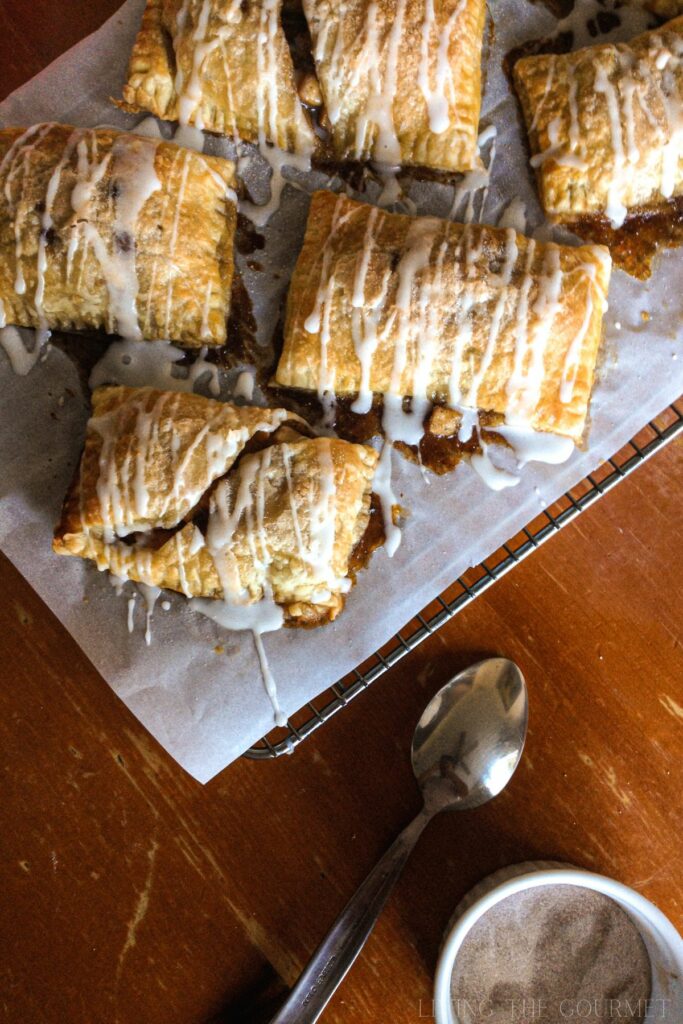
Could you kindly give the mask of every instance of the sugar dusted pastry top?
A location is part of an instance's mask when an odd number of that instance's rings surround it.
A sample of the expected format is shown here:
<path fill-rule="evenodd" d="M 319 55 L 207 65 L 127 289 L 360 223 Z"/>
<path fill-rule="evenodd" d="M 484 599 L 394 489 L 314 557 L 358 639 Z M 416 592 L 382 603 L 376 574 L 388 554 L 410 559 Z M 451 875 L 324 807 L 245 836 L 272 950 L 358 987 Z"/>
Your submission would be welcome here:
<path fill-rule="evenodd" d="M 119 387 L 96 389 L 81 462 L 55 533 L 54 551 L 90 559 L 119 577 L 179 591 L 189 597 L 221 598 L 237 606 L 251 606 L 267 598 L 282 606 L 289 624 L 316 625 L 338 615 L 350 585 L 350 559 L 368 524 L 372 483 L 378 453 L 368 447 L 326 438 L 312 438 L 305 422 L 287 410 L 238 407 L 191 394 Z"/>
<path fill-rule="evenodd" d="M 389 213 L 329 192 L 317 192 L 312 201 L 303 248 L 293 274 L 287 301 L 284 348 L 276 373 L 277 385 L 345 395 L 357 394 L 365 412 L 373 394 L 415 396 L 457 408 L 464 407 L 494 412 L 538 430 L 580 439 L 585 424 L 610 273 L 609 253 L 601 246 L 565 247 L 537 242 L 507 230 Z"/>
<path fill-rule="evenodd" d="M 281 149 L 308 155 L 314 149 L 315 137 L 297 94 L 290 51 L 280 21 L 282 0 L 148 0 L 142 23 L 129 63 L 128 78 L 123 90 L 124 107 L 134 111 L 147 110 L 165 120 L 176 120 L 209 131 L 257 142 L 268 141 Z"/>
<path fill-rule="evenodd" d="M 313 41 L 313 53 L 337 160 L 374 160 L 393 165 L 415 165 L 461 172 L 479 166 L 477 140 L 481 93 L 481 53 L 485 14 L 484 0 L 324 0 L 302 0 Z"/>
<path fill-rule="evenodd" d="M 562 222 L 602 213 L 617 227 L 631 209 L 655 205 L 683 193 L 683 16 L 657 29 L 640 35 L 627 44 L 603 44 L 562 55 L 539 55 L 521 59 L 514 67 L 514 79 L 526 122 L 545 213 Z"/>
<path fill-rule="evenodd" d="M 0 130 L 0 317 L 3 323 L 46 329 L 102 330 L 136 340 L 167 338 L 192 346 L 224 344 L 233 273 L 233 244 L 236 216 L 235 204 L 229 196 L 234 168 L 230 161 L 203 155 L 166 142 L 107 129 L 83 129 L 52 123 Z"/>

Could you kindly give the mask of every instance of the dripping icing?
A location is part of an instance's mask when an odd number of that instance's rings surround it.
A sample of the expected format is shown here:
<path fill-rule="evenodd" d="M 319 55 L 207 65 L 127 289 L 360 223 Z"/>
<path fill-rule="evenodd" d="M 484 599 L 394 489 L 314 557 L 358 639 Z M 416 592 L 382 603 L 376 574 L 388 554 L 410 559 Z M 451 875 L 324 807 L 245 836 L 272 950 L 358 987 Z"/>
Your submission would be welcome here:
<path fill-rule="evenodd" d="M 94 366 L 88 379 L 91 390 L 106 384 L 124 385 L 131 387 L 152 387 L 159 390 L 182 392 L 192 392 L 207 389 L 212 396 L 217 397 L 220 393 L 218 366 L 206 360 L 207 350 L 204 346 L 189 365 L 178 366 L 180 362 L 187 359 L 188 353 L 165 340 L 153 341 L 134 341 L 124 340 L 111 342 L 100 360 Z"/>

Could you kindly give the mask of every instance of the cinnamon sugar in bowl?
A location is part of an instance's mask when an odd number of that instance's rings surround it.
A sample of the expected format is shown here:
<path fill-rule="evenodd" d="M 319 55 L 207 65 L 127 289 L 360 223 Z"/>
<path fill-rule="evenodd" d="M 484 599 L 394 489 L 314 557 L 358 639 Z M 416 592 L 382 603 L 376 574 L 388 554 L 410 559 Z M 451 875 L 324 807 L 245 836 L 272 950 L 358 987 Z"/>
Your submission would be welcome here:
<path fill-rule="evenodd" d="M 662 912 L 633 890 L 604 876 L 554 863 L 536 862 L 507 868 L 482 881 L 457 907 L 440 956 L 436 977 L 434 1013 L 437 1024 L 625 1024 L 681 1024 L 683 1020 L 683 940 Z"/>

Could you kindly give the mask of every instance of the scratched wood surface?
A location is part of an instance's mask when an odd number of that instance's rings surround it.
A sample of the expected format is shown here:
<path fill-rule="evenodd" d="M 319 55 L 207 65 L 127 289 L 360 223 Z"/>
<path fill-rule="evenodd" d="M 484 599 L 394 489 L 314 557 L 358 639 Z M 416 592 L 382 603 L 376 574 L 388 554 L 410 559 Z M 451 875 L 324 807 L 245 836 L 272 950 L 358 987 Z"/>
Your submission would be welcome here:
<path fill-rule="evenodd" d="M 323 1018 L 328 1024 L 385 1021 L 401 1024 L 430 1017 L 432 972 L 444 928 L 458 899 L 485 874 L 507 864 L 538 857 L 564 860 L 613 875 L 657 902 L 680 928 L 683 924 L 683 878 L 680 847 L 683 569 L 679 529 L 683 482 L 683 445 L 674 443 L 473 604 L 301 747 L 294 756 L 271 763 L 238 762 L 205 788 L 191 781 L 142 729 L 7 560 L 0 556 L 0 749 L 4 783 L 0 811 L 0 1010 L 11 1024 L 212 1024 L 266 1021 L 341 907 L 386 845 L 419 806 L 407 756 L 413 726 L 425 702 L 454 671 L 485 655 L 500 653 L 519 661 L 529 682 L 531 714 L 527 752 L 512 784 L 495 803 L 473 812 L 441 817 L 427 831 L 365 951 Z M 47 0 L 0 0 L 0 63 L 4 93 L 18 85 L 113 12 L 117 0 L 75 0 L 58 6 Z"/>

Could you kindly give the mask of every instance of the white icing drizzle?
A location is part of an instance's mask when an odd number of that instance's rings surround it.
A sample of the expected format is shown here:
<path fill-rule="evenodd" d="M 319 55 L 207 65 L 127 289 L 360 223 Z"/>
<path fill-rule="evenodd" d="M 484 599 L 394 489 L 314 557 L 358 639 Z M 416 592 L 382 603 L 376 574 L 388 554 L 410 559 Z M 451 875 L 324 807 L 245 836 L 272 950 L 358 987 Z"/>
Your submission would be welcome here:
<path fill-rule="evenodd" d="M 280 707 L 275 679 L 270 669 L 262 639 L 263 630 L 252 630 L 252 634 L 259 661 L 262 676 L 267 694 L 272 704 L 274 721 L 276 726 L 283 727 L 287 725 L 287 719 Z"/>
<path fill-rule="evenodd" d="M 558 116 L 548 123 L 548 134 L 550 146 L 531 157 L 530 164 L 535 169 L 541 167 L 546 161 L 552 160 L 559 165 L 574 168 L 578 170 L 586 170 L 587 164 L 561 140 L 562 122 Z"/>
<path fill-rule="evenodd" d="M 127 599 L 127 626 L 129 634 L 134 632 L 134 621 L 137 592 L 142 596 L 146 611 L 144 638 L 146 645 L 150 646 L 152 637 L 151 630 L 151 624 L 156 603 L 161 593 L 160 588 L 137 581 L 135 585 L 136 591 Z M 111 570 L 108 575 L 109 582 L 115 591 L 117 598 L 121 596 L 128 579 L 117 575 Z M 161 606 L 167 611 L 170 607 L 170 602 L 164 601 Z"/>
<path fill-rule="evenodd" d="M 416 204 L 404 190 L 399 179 L 401 167 L 372 161 L 371 166 L 373 171 L 381 186 L 381 190 L 374 201 L 376 206 L 383 208 L 395 207 L 399 206 L 403 211 L 414 215 L 417 210 Z"/>
<path fill-rule="evenodd" d="M 461 0 L 443 26 L 438 28 L 434 0 L 425 0 L 425 11 L 421 34 L 421 56 L 418 71 L 418 83 L 427 105 L 430 129 L 434 134 L 441 134 L 449 128 L 451 121 L 449 108 L 457 99 L 455 91 L 450 51 L 450 44 L 459 18 L 465 8 L 465 0 Z M 431 66 L 435 55 L 434 86 L 431 85 Z M 431 40 L 436 34 L 437 43 L 436 48 Z"/>
<path fill-rule="evenodd" d="M 121 595 L 125 586 L 128 581 L 124 578 L 122 578 L 112 573 L 109 573 L 108 577 L 110 585 L 113 587 L 117 597 Z"/>
<path fill-rule="evenodd" d="M 181 212 L 190 165 L 191 151 L 181 149 L 182 155 L 182 167 L 180 175 L 180 183 L 175 206 L 169 246 L 168 259 L 172 260 L 174 255 L 177 242 Z M 172 306 L 172 300 L 174 280 L 173 276 L 169 276 L 167 286 L 165 316 L 164 323 L 167 334 L 169 328 Z"/>
<path fill-rule="evenodd" d="M 44 350 L 39 340 L 39 333 L 26 329 L 22 329 L 9 325 L 0 328 L 0 347 L 5 353 L 15 374 L 22 376 L 26 376 L 36 364 Z M 24 337 L 33 346 L 29 348 L 25 341 Z"/>
<path fill-rule="evenodd" d="M 204 133 L 200 128 L 185 124 L 180 124 L 176 129 L 173 135 L 173 141 L 178 145 L 183 147 L 192 149 L 200 153 L 204 152 L 205 138 Z"/>
<path fill-rule="evenodd" d="M 133 593 L 129 598 L 127 604 L 127 626 L 129 634 L 134 632 L 134 618 L 136 599 L 136 593 Z"/>
<path fill-rule="evenodd" d="M 578 82 L 575 77 L 572 77 L 569 88 L 568 101 L 570 116 L 569 140 L 572 153 L 575 154 L 581 143 L 581 135 L 579 121 L 579 115 L 577 103 Z"/>
<path fill-rule="evenodd" d="M 351 301 L 352 306 L 351 323 L 355 351 L 360 363 L 361 373 L 358 395 L 352 406 L 352 411 L 361 414 L 369 412 L 372 404 L 373 396 L 370 386 L 370 376 L 372 360 L 378 341 L 377 326 L 390 276 L 389 271 L 384 275 L 383 286 L 374 303 L 367 303 L 365 296 L 365 285 L 374 243 L 374 231 L 379 212 L 377 208 L 373 207 L 368 217 L 362 252 L 357 262 Z"/>
<path fill-rule="evenodd" d="M 268 663 L 262 639 L 264 633 L 280 629 L 284 621 L 282 608 L 270 600 L 265 599 L 255 604 L 245 605 L 237 605 L 230 602 L 195 598 L 190 603 L 193 609 L 211 619 L 225 629 L 240 631 L 245 630 L 251 632 L 259 660 L 262 677 L 266 691 L 272 705 L 275 724 L 279 726 L 285 726 L 287 720 L 280 707 L 276 684 Z"/>
<path fill-rule="evenodd" d="M 503 212 L 498 219 L 497 224 L 498 228 L 513 228 L 517 234 L 526 234 L 526 204 L 518 197 L 514 197 L 506 206 Z"/>
<path fill-rule="evenodd" d="M 373 482 L 373 490 L 380 500 L 382 510 L 385 536 L 385 549 L 388 556 L 392 558 L 401 543 L 401 529 L 393 522 L 393 510 L 396 500 L 391 481 L 392 473 L 391 465 L 393 445 L 385 441 L 381 451 Z"/>
<path fill-rule="evenodd" d="M 556 60 L 554 55 L 548 55 L 549 65 L 549 70 L 547 75 L 543 93 L 534 113 L 530 126 L 531 130 L 535 130 L 539 122 L 540 116 L 551 93 L 556 69 Z"/>
<path fill-rule="evenodd" d="M 384 395 L 383 427 L 386 438 L 392 443 L 399 440 L 409 444 L 418 444 L 423 432 L 423 421 L 429 407 L 426 391 L 435 349 L 435 334 L 427 328 L 425 321 L 435 283 L 429 274 L 424 273 L 430 266 L 431 255 L 439 230 L 445 230 L 446 224 L 433 218 L 417 218 L 411 224 L 406 238 L 405 247 L 397 268 L 398 282 L 395 300 L 398 324 L 394 345 L 392 370 L 388 393 Z M 413 337 L 417 347 L 410 411 L 405 411 L 403 407 L 404 386 L 403 381 L 408 359 L 408 342 Z M 419 318 L 416 334 L 412 318 L 414 289 L 418 292 L 416 304 Z M 443 254 L 442 250 L 437 260 L 435 278 L 439 278 Z"/>
<path fill-rule="evenodd" d="M 306 319 L 304 327 L 307 332 L 319 334 L 320 350 L 319 372 L 317 394 L 325 412 L 324 423 L 328 427 L 333 420 L 335 399 L 334 378 L 329 369 L 327 356 L 330 337 L 330 318 L 335 290 L 335 278 L 332 263 L 335 252 L 336 235 L 340 227 L 347 223 L 352 214 L 342 215 L 343 197 L 339 196 L 333 211 L 330 232 L 325 242 L 321 256 L 321 272 L 313 311 Z"/>
<path fill-rule="evenodd" d="M 257 63 L 259 78 L 257 93 L 257 103 L 260 145 L 265 142 L 266 124 L 272 139 L 276 139 L 278 130 L 277 61 L 275 42 L 279 26 L 279 3 L 275 0 L 265 0 L 260 6 L 260 28 L 257 52 Z"/>
<path fill-rule="evenodd" d="M 309 561 L 321 581 L 328 586 L 337 586 L 338 582 L 333 573 L 332 567 L 336 527 L 335 517 L 336 505 L 336 488 L 331 443 L 329 439 L 322 439 L 319 443 L 319 463 L 318 496 L 312 507 L 311 514 L 311 541 Z"/>
<path fill-rule="evenodd" d="M 310 171 L 310 160 L 313 144 L 302 109 L 297 104 L 295 108 L 296 126 L 296 154 L 289 154 L 268 143 L 268 136 L 273 140 L 278 139 L 278 65 L 276 41 L 280 30 L 279 16 L 280 10 L 280 0 L 262 0 L 260 7 L 260 27 L 256 57 L 258 74 L 257 93 L 258 143 L 261 155 L 271 167 L 270 200 L 259 208 L 249 203 L 242 203 L 241 210 L 258 226 L 264 226 L 279 207 L 281 195 L 285 182 L 282 171 L 285 166 L 291 166 L 303 171 Z"/>
<path fill-rule="evenodd" d="M 202 0 L 196 25 L 191 37 L 194 44 L 192 59 L 192 66 L 189 78 L 185 80 L 183 69 L 178 61 L 175 86 L 178 97 L 178 119 L 181 126 L 189 125 L 192 118 L 197 129 L 202 130 L 203 124 L 201 107 L 202 95 L 202 86 L 201 71 L 205 60 L 220 44 L 220 38 L 217 34 L 212 38 L 209 33 L 209 22 L 211 11 L 211 0 Z M 188 0 L 184 0 L 177 17 L 177 25 L 179 33 L 183 31 L 189 14 Z M 177 52 L 176 40 L 174 40 L 174 48 Z"/>
<path fill-rule="evenodd" d="M 477 411 L 467 410 L 467 415 L 463 415 L 463 425 L 467 421 L 466 436 L 460 440 L 468 440 L 473 430 L 476 433 L 479 449 L 470 459 L 472 467 L 488 488 L 497 491 L 518 485 L 520 479 L 519 471 L 532 461 L 555 465 L 565 462 L 572 456 L 575 446 L 573 440 L 565 436 L 537 431 L 523 423 L 515 424 L 507 423 L 496 425 L 492 430 L 494 439 L 485 440 Z M 502 437 L 512 451 L 513 465 L 498 465 L 495 456 L 508 454 L 499 447 L 498 437 Z"/>
<path fill-rule="evenodd" d="M 527 426 L 517 426 L 506 424 L 495 427 L 495 432 L 503 437 L 514 451 L 518 464 L 520 468 L 533 461 L 554 465 L 563 463 L 569 459 L 573 453 L 575 447 L 572 439 L 564 436 L 543 432 L 535 431 Z"/>
<path fill-rule="evenodd" d="M 527 375 L 533 371 L 536 380 L 542 370 L 542 362 L 538 357 L 534 361 L 533 354 L 526 371 L 525 366 L 529 353 L 530 345 L 528 325 L 529 317 L 529 298 L 533 282 L 533 278 L 531 272 L 536 252 L 537 244 L 534 239 L 528 239 L 527 251 L 522 280 L 519 288 L 515 322 L 515 346 L 512 370 L 506 388 L 508 399 L 507 413 L 519 419 L 530 416 L 534 406 L 534 389 L 526 388 Z M 542 349 L 540 344 L 533 350 L 540 354 Z M 544 343 L 546 335 L 538 341 Z"/>
<path fill-rule="evenodd" d="M 569 113 L 568 133 L 564 133 L 562 116 L 555 117 L 547 124 L 548 146 L 531 158 L 531 165 L 536 168 L 551 160 L 557 164 L 583 171 L 587 169 L 581 114 L 587 101 L 594 108 L 594 96 L 603 97 L 609 129 L 611 164 L 607 169 L 608 178 L 605 213 L 614 228 L 622 227 L 630 207 L 651 199 L 647 194 L 638 199 L 638 173 L 644 159 L 637 142 L 639 111 L 659 138 L 661 149 L 659 192 L 663 198 L 669 198 L 675 190 L 680 159 L 683 154 L 683 98 L 680 81 L 683 41 L 675 33 L 650 33 L 646 50 L 631 49 L 625 44 L 589 50 L 587 55 L 577 54 L 576 62 L 569 70 L 566 108 Z M 553 90 L 557 58 L 550 58 L 545 87 L 531 124 L 532 129 L 538 128 L 547 100 Z M 593 87 L 588 101 L 579 96 L 580 70 L 587 61 L 594 67 Z"/>
<path fill-rule="evenodd" d="M 479 407 L 478 397 L 480 387 L 489 369 L 495 352 L 507 301 L 508 291 L 517 262 L 519 251 L 517 245 L 517 237 L 513 229 L 507 228 L 505 232 L 505 250 L 503 263 L 500 273 L 493 275 L 492 285 L 497 290 L 497 298 L 492 314 L 487 343 L 477 369 L 473 374 L 466 404 L 474 409 Z"/>
<path fill-rule="evenodd" d="M 139 582 L 136 587 L 141 594 L 146 608 L 145 631 L 145 642 L 148 647 L 151 643 L 151 624 L 155 605 L 161 593 L 160 587 L 158 587 Z"/>
<path fill-rule="evenodd" d="M 499 491 L 518 484 L 520 478 L 515 474 L 495 464 L 489 453 L 490 446 L 479 436 L 479 443 L 481 450 L 470 457 L 471 465 L 479 477 L 490 490 Z"/>
<path fill-rule="evenodd" d="M 497 130 L 495 125 L 490 125 L 483 129 L 478 138 L 478 147 L 483 166 L 466 173 L 456 188 L 448 217 L 449 220 L 460 220 L 467 224 L 476 220 L 481 223 L 483 219 L 485 205 L 495 158 Z M 485 165 L 482 157 L 482 151 L 490 144 L 488 159 Z M 479 215 L 475 219 L 475 199 L 480 194 Z M 458 213 L 465 199 L 467 200 L 465 208 L 460 217 Z"/>
<path fill-rule="evenodd" d="M 662 69 L 662 76 L 660 95 L 666 114 L 669 132 L 669 138 L 665 142 L 662 155 L 662 170 L 661 193 L 666 198 L 673 196 L 680 161 L 683 156 L 683 100 L 681 96 L 680 85 L 676 87 L 674 68 L 678 71 L 683 54 L 683 42 L 680 49 L 672 56 L 665 52 L 662 56 L 667 59 Z"/>
<path fill-rule="evenodd" d="M 240 372 L 233 390 L 233 398 L 241 398 L 250 403 L 253 397 L 255 380 L 253 372 L 247 370 Z"/>
<path fill-rule="evenodd" d="M 627 212 L 626 207 L 621 200 L 623 185 L 622 180 L 626 163 L 626 154 L 624 149 L 618 93 L 605 71 L 601 64 L 596 71 L 594 89 L 605 96 L 609 118 L 613 156 L 613 164 L 605 212 L 614 227 L 620 227 L 624 222 Z"/>
<path fill-rule="evenodd" d="M 586 289 L 586 304 L 583 321 L 573 338 L 565 357 L 560 388 L 560 401 L 566 404 L 572 401 L 579 366 L 582 347 L 589 328 L 594 308 L 596 295 L 602 314 L 607 310 L 607 296 L 600 290 L 596 277 L 596 269 L 594 265 L 583 265 L 582 272 L 592 284 Z"/>
<path fill-rule="evenodd" d="M 386 44 L 387 48 L 385 65 L 383 70 L 379 27 L 378 6 L 376 0 L 372 0 L 368 6 L 365 25 L 365 43 L 355 76 L 368 75 L 370 88 L 365 107 L 358 115 L 356 124 L 355 155 L 360 159 L 373 157 L 387 164 L 401 164 L 401 150 L 394 119 L 393 107 L 396 95 L 399 50 L 407 0 L 396 0 L 396 6 Z M 378 131 L 373 145 L 372 138 L 375 127 Z"/>
<path fill-rule="evenodd" d="M 522 305 L 518 310 L 515 356 L 513 374 L 508 386 L 509 403 L 507 413 L 508 420 L 515 423 L 528 422 L 537 406 L 541 391 L 545 371 L 544 362 L 545 354 L 555 319 L 560 308 L 559 302 L 563 281 L 563 273 L 561 269 L 560 248 L 553 243 L 546 243 L 543 268 L 538 284 L 538 294 L 532 310 L 538 319 L 530 336 L 526 311 L 529 295 L 527 283 L 536 244 L 530 239 L 526 275 L 521 292 Z"/>
<path fill-rule="evenodd" d="M 137 339 L 141 337 L 136 307 L 138 284 L 135 262 L 136 243 L 135 238 L 137 219 L 147 200 L 162 186 L 155 172 L 156 142 L 141 144 L 121 136 L 114 143 L 112 150 L 112 185 L 119 190 L 115 201 L 114 244 L 111 259 L 113 264 L 107 277 L 107 283 L 114 309 L 118 332 L 125 337 Z"/>
<path fill-rule="evenodd" d="M 190 392 L 208 389 L 209 393 L 216 397 L 220 394 L 218 366 L 206 360 L 207 349 L 203 347 L 188 366 L 177 366 L 179 362 L 187 358 L 188 353 L 165 340 L 136 342 L 125 340 L 111 342 L 100 360 L 94 366 L 89 377 L 89 385 L 92 390 L 105 384 L 115 384 L 136 387 L 148 386 L 161 390 L 181 392 Z"/>
<path fill-rule="evenodd" d="M 134 134 L 162 140 L 162 135 L 160 125 L 157 119 L 153 116 L 147 116 L 136 125 L 132 130 Z"/>
<path fill-rule="evenodd" d="M 63 169 L 71 158 L 76 140 L 76 135 L 72 135 L 48 182 L 44 204 L 44 208 L 41 214 L 41 226 L 38 240 L 36 270 L 36 286 L 34 296 L 34 302 L 39 325 L 36 341 L 36 349 L 41 348 L 51 336 L 47 326 L 48 322 L 44 308 L 45 290 L 45 276 L 47 269 L 47 247 L 49 235 L 54 225 L 52 215 L 53 207 L 57 194 Z"/>

